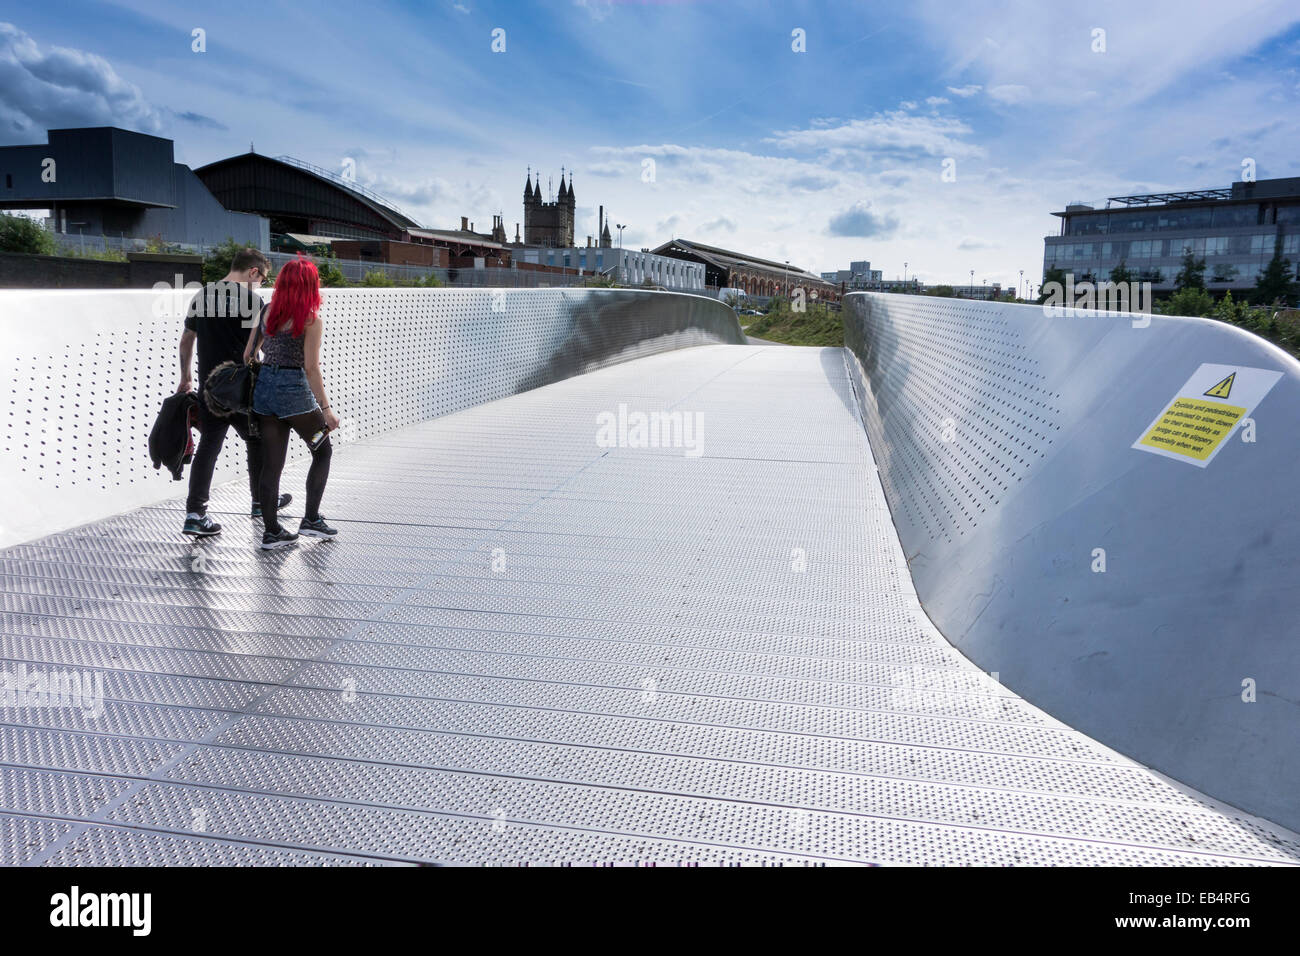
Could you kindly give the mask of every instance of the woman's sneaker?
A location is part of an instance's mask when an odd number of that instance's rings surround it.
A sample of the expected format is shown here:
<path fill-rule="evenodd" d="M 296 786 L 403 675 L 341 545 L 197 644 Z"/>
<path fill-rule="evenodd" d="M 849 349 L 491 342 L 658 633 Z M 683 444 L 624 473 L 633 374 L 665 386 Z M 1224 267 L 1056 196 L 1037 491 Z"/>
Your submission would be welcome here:
<path fill-rule="evenodd" d="M 281 493 L 279 497 L 278 510 L 283 510 L 292 500 L 292 495 L 288 493 Z M 250 516 L 254 518 L 258 518 L 262 517 L 263 513 L 260 503 L 254 503 L 251 507 Z"/>
<path fill-rule="evenodd" d="M 197 538 L 202 537 L 212 536 L 220 533 L 222 529 L 221 525 L 215 522 L 206 514 L 201 515 L 187 514 L 183 527 L 183 533 Z"/>
<path fill-rule="evenodd" d="M 318 515 L 316 519 L 310 520 L 305 517 L 300 521 L 299 531 L 300 535 L 323 538 L 333 538 L 338 534 L 337 529 L 330 526 L 325 522 L 323 515 Z"/>
<path fill-rule="evenodd" d="M 282 527 L 276 532 L 265 531 L 262 538 L 261 549 L 266 550 L 278 549 L 295 544 L 300 536 Z"/>

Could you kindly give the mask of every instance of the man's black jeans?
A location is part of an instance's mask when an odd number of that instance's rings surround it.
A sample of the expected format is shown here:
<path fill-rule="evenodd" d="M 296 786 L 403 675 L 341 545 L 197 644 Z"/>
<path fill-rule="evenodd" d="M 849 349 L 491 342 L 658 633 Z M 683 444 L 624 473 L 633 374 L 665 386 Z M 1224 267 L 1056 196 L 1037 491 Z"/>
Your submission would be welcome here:
<path fill-rule="evenodd" d="M 250 493 L 254 505 L 258 500 L 260 475 L 262 466 L 262 450 L 260 438 L 250 436 L 248 418 L 241 415 L 224 418 L 212 414 L 200 395 L 199 406 L 199 440 L 190 471 L 189 490 L 186 508 L 187 513 L 205 514 L 215 466 L 229 428 L 233 427 L 246 444 Z"/>

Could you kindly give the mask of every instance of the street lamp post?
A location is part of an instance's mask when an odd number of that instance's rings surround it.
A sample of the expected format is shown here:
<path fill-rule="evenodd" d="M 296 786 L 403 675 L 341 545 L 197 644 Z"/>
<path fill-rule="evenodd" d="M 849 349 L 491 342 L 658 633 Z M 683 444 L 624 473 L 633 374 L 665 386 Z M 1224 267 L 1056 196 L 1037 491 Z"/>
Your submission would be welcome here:
<path fill-rule="evenodd" d="M 973 280 L 974 271 L 973 268 L 970 272 L 970 294 L 973 296 L 974 291 Z"/>
<path fill-rule="evenodd" d="M 1023 297 L 1024 289 L 1024 278 L 1023 280 L 1024 270 L 1020 268 L 1019 273 L 1019 279 L 1017 293 L 1017 297 Z"/>

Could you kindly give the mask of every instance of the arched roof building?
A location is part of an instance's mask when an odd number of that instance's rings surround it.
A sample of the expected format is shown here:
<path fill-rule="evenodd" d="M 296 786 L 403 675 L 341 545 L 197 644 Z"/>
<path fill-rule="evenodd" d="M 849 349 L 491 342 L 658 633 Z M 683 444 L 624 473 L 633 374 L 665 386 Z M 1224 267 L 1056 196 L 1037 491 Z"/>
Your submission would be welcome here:
<path fill-rule="evenodd" d="M 259 214 L 270 220 L 270 231 L 274 234 L 302 234 L 332 238 L 401 240 L 407 230 L 420 228 L 420 224 L 378 194 L 329 171 L 289 157 L 274 158 L 251 152 L 211 163 L 194 171 L 226 209 Z"/>

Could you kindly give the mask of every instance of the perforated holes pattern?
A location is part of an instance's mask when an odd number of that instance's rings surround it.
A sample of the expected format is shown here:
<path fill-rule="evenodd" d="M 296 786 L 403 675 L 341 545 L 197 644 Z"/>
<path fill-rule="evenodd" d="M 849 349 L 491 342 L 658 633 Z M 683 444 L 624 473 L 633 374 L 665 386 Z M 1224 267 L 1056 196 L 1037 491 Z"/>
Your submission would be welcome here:
<path fill-rule="evenodd" d="M 862 367 L 879 412 L 865 417 L 889 499 L 904 520 L 923 530 L 929 539 L 951 542 L 969 533 L 1022 481 L 1049 450 L 1060 427 L 1061 395 L 1050 388 L 1016 327 L 993 306 L 909 296 L 856 296 L 846 299 L 846 342 Z"/>
<path fill-rule="evenodd" d="M 619 361 L 691 345 L 744 342 L 733 312 L 717 301 L 695 295 L 624 290 L 540 289 L 325 289 L 322 314 L 326 327 L 322 360 L 330 400 L 345 422 L 335 442 L 359 439 L 517 393 Z M 177 379 L 177 346 L 188 296 L 176 296 L 170 307 L 160 309 L 157 297 L 134 295 L 131 323 L 107 322 L 87 313 L 86 299 L 50 298 L 46 313 L 50 322 L 73 323 L 85 329 L 60 349 L 31 352 L 18 347 L 4 362 L 9 377 L 7 410 L 0 422 L 0 445 L 13 468 L 63 492 L 89 488 L 105 490 L 159 479 L 147 460 L 147 439 L 162 400 L 174 390 Z M 217 482 L 240 474 L 246 465 L 244 449 L 231 431 L 218 461 Z M 294 441 L 290 460 L 304 458 L 305 446 Z M 133 295 L 106 291 L 95 296 Z"/>

